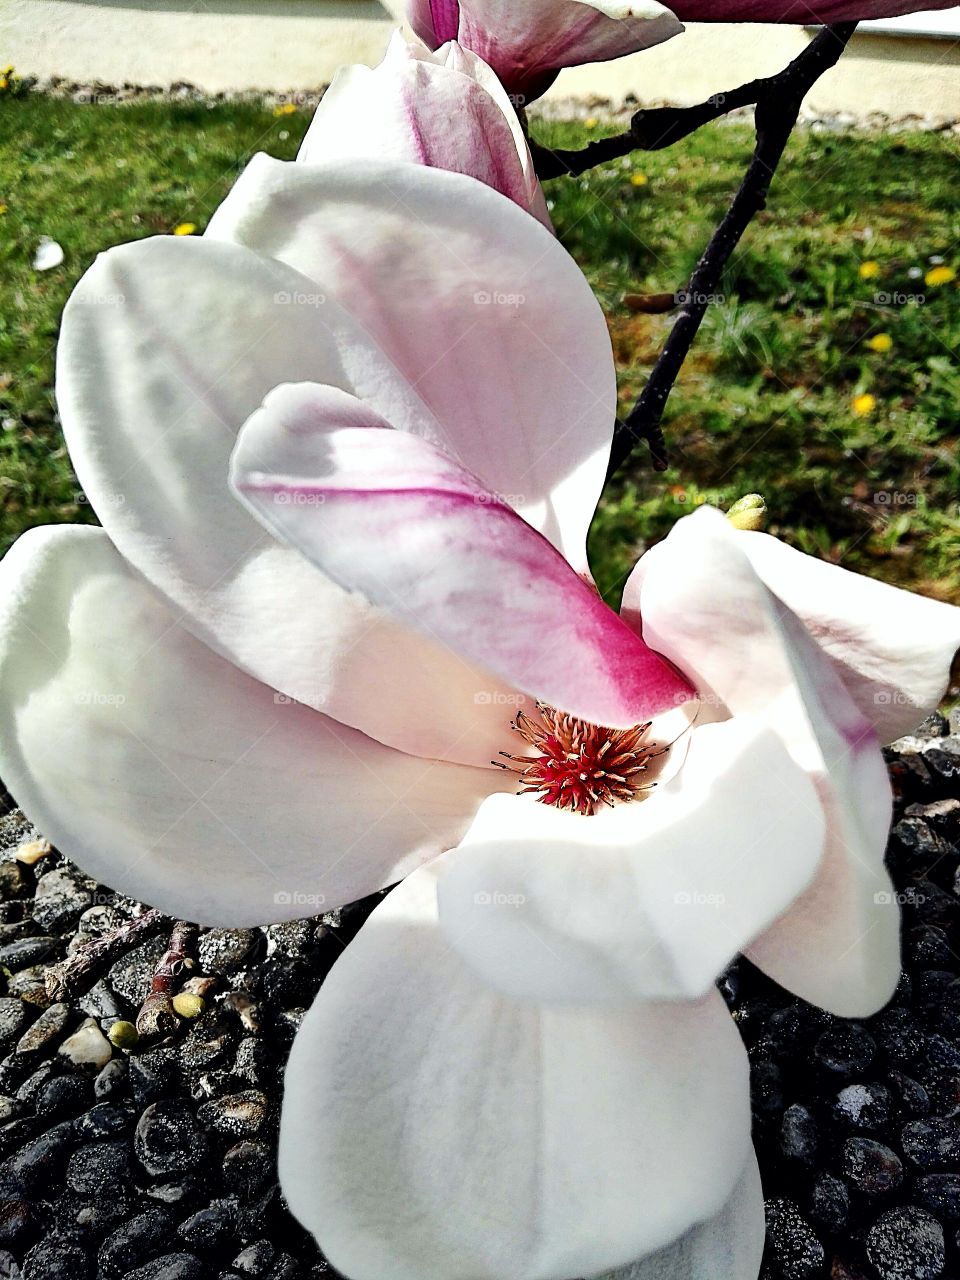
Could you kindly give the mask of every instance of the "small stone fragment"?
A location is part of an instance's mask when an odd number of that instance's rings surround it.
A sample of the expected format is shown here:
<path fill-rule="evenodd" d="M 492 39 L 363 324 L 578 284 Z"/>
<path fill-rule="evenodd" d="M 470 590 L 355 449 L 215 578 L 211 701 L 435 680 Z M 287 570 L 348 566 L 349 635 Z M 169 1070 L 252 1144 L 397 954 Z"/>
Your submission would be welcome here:
<path fill-rule="evenodd" d="M 39 838 L 28 841 L 17 848 L 14 856 L 19 862 L 29 866 L 33 865 L 51 853 L 53 848 L 49 841 L 43 838 Z"/>
<path fill-rule="evenodd" d="M 868 1196 L 884 1195 L 898 1187 L 903 1179 L 903 1167 L 900 1158 L 889 1147 L 868 1138 L 852 1137 L 844 1143 L 842 1159 L 844 1174 L 859 1191 Z"/>
<path fill-rule="evenodd" d="M 102 1033 L 97 1023 L 92 1019 L 88 1019 L 80 1028 L 64 1041 L 58 1050 L 59 1054 L 79 1066 L 92 1066 L 98 1069 L 102 1068 L 112 1057 L 111 1045 Z"/>

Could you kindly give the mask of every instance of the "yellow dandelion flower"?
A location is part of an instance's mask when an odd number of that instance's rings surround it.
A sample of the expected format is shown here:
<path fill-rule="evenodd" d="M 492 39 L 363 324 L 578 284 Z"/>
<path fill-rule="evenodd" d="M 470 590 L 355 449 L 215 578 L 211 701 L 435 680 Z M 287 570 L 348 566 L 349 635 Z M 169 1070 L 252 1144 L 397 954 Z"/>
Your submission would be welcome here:
<path fill-rule="evenodd" d="M 292 103 L 283 103 L 275 106 L 273 110 L 273 114 L 278 117 L 286 116 L 295 113 L 297 107 Z"/>
<path fill-rule="evenodd" d="M 4 203 L 0 203 L 0 217 L 6 214 L 8 210 L 8 206 Z"/>
<path fill-rule="evenodd" d="M 177 236 L 185 236 L 194 234 L 196 230 L 196 224 L 189 222 L 184 222 L 177 225 L 174 229 L 173 234 Z"/>
<path fill-rule="evenodd" d="M 635 187 L 642 187 L 648 184 L 648 179 L 645 173 L 639 172 L 635 172 L 631 175 L 630 182 Z"/>
<path fill-rule="evenodd" d="M 886 354 L 893 348 L 893 342 L 892 337 L 886 332 L 876 334 L 867 341 L 866 345 L 873 351 L 880 354 Z"/>
<path fill-rule="evenodd" d="M 595 129 L 599 122 L 597 118 L 591 117 L 584 120 L 584 127 L 589 130 Z"/>
<path fill-rule="evenodd" d="M 861 279 L 868 280 L 877 278 L 880 274 L 880 266 L 878 262 L 871 260 L 861 262 L 859 269 L 859 275 Z"/>
<path fill-rule="evenodd" d="M 935 266 L 926 273 L 924 279 L 926 285 L 935 287 L 950 283 L 956 278 L 956 273 L 953 268 L 946 266 Z"/>
<path fill-rule="evenodd" d="M 851 404 L 852 412 L 857 416 L 867 416 L 873 412 L 876 407 L 877 402 L 875 397 L 869 393 L 864 393 L 853 397 Z"/>

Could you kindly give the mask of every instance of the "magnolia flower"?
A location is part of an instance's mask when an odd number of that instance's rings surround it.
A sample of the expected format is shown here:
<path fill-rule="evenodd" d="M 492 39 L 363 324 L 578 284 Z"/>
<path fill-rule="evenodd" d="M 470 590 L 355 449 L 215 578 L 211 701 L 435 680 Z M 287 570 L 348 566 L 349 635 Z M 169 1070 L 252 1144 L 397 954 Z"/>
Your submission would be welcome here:
<path fill-rule="evenodd" d="M 452 40 L 433 53 L 421 44 L 409 44 L 395 32 L 382 63 L 374 70 L 358 64 L 341 69 L 324 95 L 301 145 L 298 160 L 311 163 L 385 156 L 469 174 L 511 198 L 551 227 L 544 196 L 535 172 L 529 148 L 515 110 L 499 80 L 481 59 Z"/>
<path fill-rule="evenodd" d="M 820 0 L 800 5 L 788 0 L 677 0 L 667 8 L 652 0 L 628 3 L 611 0 L 385 0 L 386 5 L 399 19 L 405 16 L 418 36 L 433 49 L 452 39 L 478 54 L 493 68 L 515 100 L 529 102 L 545 92 L 563 67 L 613 59 L 656 45 L 683 31 L 682 22 L 750 22 L 806 24 L 889 17 L 922 10 L 951 7 L 955 0 Z"/>
<path fill-rule="evenodd" d="M 478 55 L 491 66 L 515 101 L 528 102 L 544 93 L 563 67 L 613 59 L 664 41 L 684 30 L 672 11 L 655 0 L 622 3 L 617 0 L 386 0 L 386 7 L 399 18 L 407 17 L 415 33 L 432 49 L 454 39 Z"/>
<path fill-rule="evenodd" d="M 814 24 L 893 17 L 913 12 L 951 7 L 956 0 L 877 0 L 813 0 L 800 6 L 793 0 L 678 0 L 672 7 L 677 16 L 685 22 L 741 22 Z"/>

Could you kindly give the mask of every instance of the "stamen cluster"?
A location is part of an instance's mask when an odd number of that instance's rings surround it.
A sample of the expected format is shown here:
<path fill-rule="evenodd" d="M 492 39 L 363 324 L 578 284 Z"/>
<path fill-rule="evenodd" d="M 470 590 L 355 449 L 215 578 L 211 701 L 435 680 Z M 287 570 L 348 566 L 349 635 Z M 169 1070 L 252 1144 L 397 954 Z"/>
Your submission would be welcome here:
<path fill-rule="evenodd" d="M 612 807 L 615 802 L 632 800 L 652 785 L 643 780 L 649 761 L 668 749 L 647 740 L 650 721 L 621 731 L 594 725 L 537 702 L 535 717 L 519 711 L 511 727 L 533 750 L 534 754 L 515 755 L 505 751 L 498 753 L 512 764 L 495 764 L 519 775 L 521 794 L 534 793 L 538 801 L 585 815 L 593 815 L 601 804 Z"/>

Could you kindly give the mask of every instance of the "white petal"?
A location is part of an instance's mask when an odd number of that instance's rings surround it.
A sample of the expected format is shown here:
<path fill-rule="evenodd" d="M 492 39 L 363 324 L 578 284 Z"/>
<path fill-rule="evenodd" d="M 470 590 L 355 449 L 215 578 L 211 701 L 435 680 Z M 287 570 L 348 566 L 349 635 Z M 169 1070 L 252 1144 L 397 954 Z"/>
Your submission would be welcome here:
<path fill-rule="evenodd" d="M 765 717 L 815 783 L 828 823 L 823 861 L 811 886 L 748 952 L 775 980 L 802 997 L 843 1016 L 864 1016 L 882 1006 L 894 991 L 899 975 L 899 913 L 883 862 L 892 806 L 889 780 L 874 731 L 856 707 L 828 659 L 790 610 L 763 585 L 748 559 L 742 538 L 718 511 L 704 508 L 676 524 L 667 539 L 642 557 L 624 592 L 627 616 L 640 617 L 646 640 L 679 665 L 709 700 L 716 699 L 733 713 Z"/>
<path fill-rule="evenodd" d="M 611 1016 L 583 1009 L 547 1010 L 510 1001 L 485 989 L 446 946 L 437 927 L 433 864 L 409 877 L 375 912 L 335 966 L 300 1029 L 287 1069 L 280 1146 L 281 1182 L 291 1210 L 314 1233 L 331 1264 L 348 1276 L 379 1280 L 564 1280 L 623 1264 L 662 1246 L 722 1208 L 738 1178 L 749 1151 L 749 1104 L 745 1052 L 717 992 L 702 1001 L 670 1005 L 639 1005 Z"/>
<path fill-rule="evenodd" d="M 501 683 L 334 585 L 296 552 L 276 542 L 239 504 L 228 486 L 229 459 L 239 429 L 277 382 L 315 377 L 355 394 L 401 429 L 423 429 L 431 414 L 352 319 L 301 275 L 236 246 L 186 237 L 160 237 L 109 251 L 84 276 L 65 311 L 58 358 L 58 398 L 68 445 L 82 488 L 117 546 L 203 641 L 275 689 L 387 743 L 416 754 L 483 765 L 499 749 L 510 718 Z"/>
<path fill-rule="evenodd" d="M 452 454 L 558 547 L 578 572 L 586 569 L 585 537 L 604 479 L 615 414 L 615 369 L 604 317 L 581 271 L 555 238 L 511 201 L 464 175 L 417 165 L 359 160 L 318 165 L 289 164 L 261 155 L 254 158 L 209 224 L 207 236 L 230 240 L 287 263 L 315 281 L 322 293 L 338 300 L 371 335 L 432 411 L 440 428 L 421 428 L 420 433 Z"/>
<path fill-rule="evenodd" d="M 33 264 L 34 269 L 38 271 L 46 271 L 61 265 L 64 260 L 64 250 L 58 242 L 46 236 L 42 236 L 39 241 L 34 255 Z"/>
<path fill-rule="evenodd" d="M 596 1280 L 755 1280 L 759 1274 L 765 1239 L 764 1199 L 756 1156 L 751 1150 L 743 1175 L 723 1208 L 709 1220 L 694 1227 L 676 1242 L 640 1261 L 601 1276 Z"/>
<path fill-rule="evenodd" d="M 588 817 L 535 803 L 530 797 L 499 795 L 486 800 L 439 885 L 441 921 L 447 939 L 485 981 L 514 996 L 553 1002 L 621 1004 L 635 999 L 703 996 L 733 957 L 778 917 L 815 874 L 823 844 L 824 822 L 814 787 L 770 729 L 748 717 L 694 729 L 687 757 L 675 777 L 642 802 L 623 803 Z"/>
<path fill-rule="evenodd" d="M 388 884 L 450 844 L 467 825 L 494 772 L 428 762 L 401 754 L 269 691 L 182 629 L 158 596 L 124 562 L 101 529 L 56 526 L 32 531 L 17 542 L 0 564 L 0 775 L 33 821 L 63 852 L 100 881 L 181 917 L 237 925 L 302 916 L 348 902 Z"/>
<path fill-rule="evenodd" d="M 742 545 L 763 582 L 797 615 L 830 657 L 848 692 L 885 743 L 907 733 L 940 703 L 949 682 L 951 665 L 960 645 L 960 609 L 843 569 L 797 551 L 776 538 L 760 533 L 745 533 Z"/>

